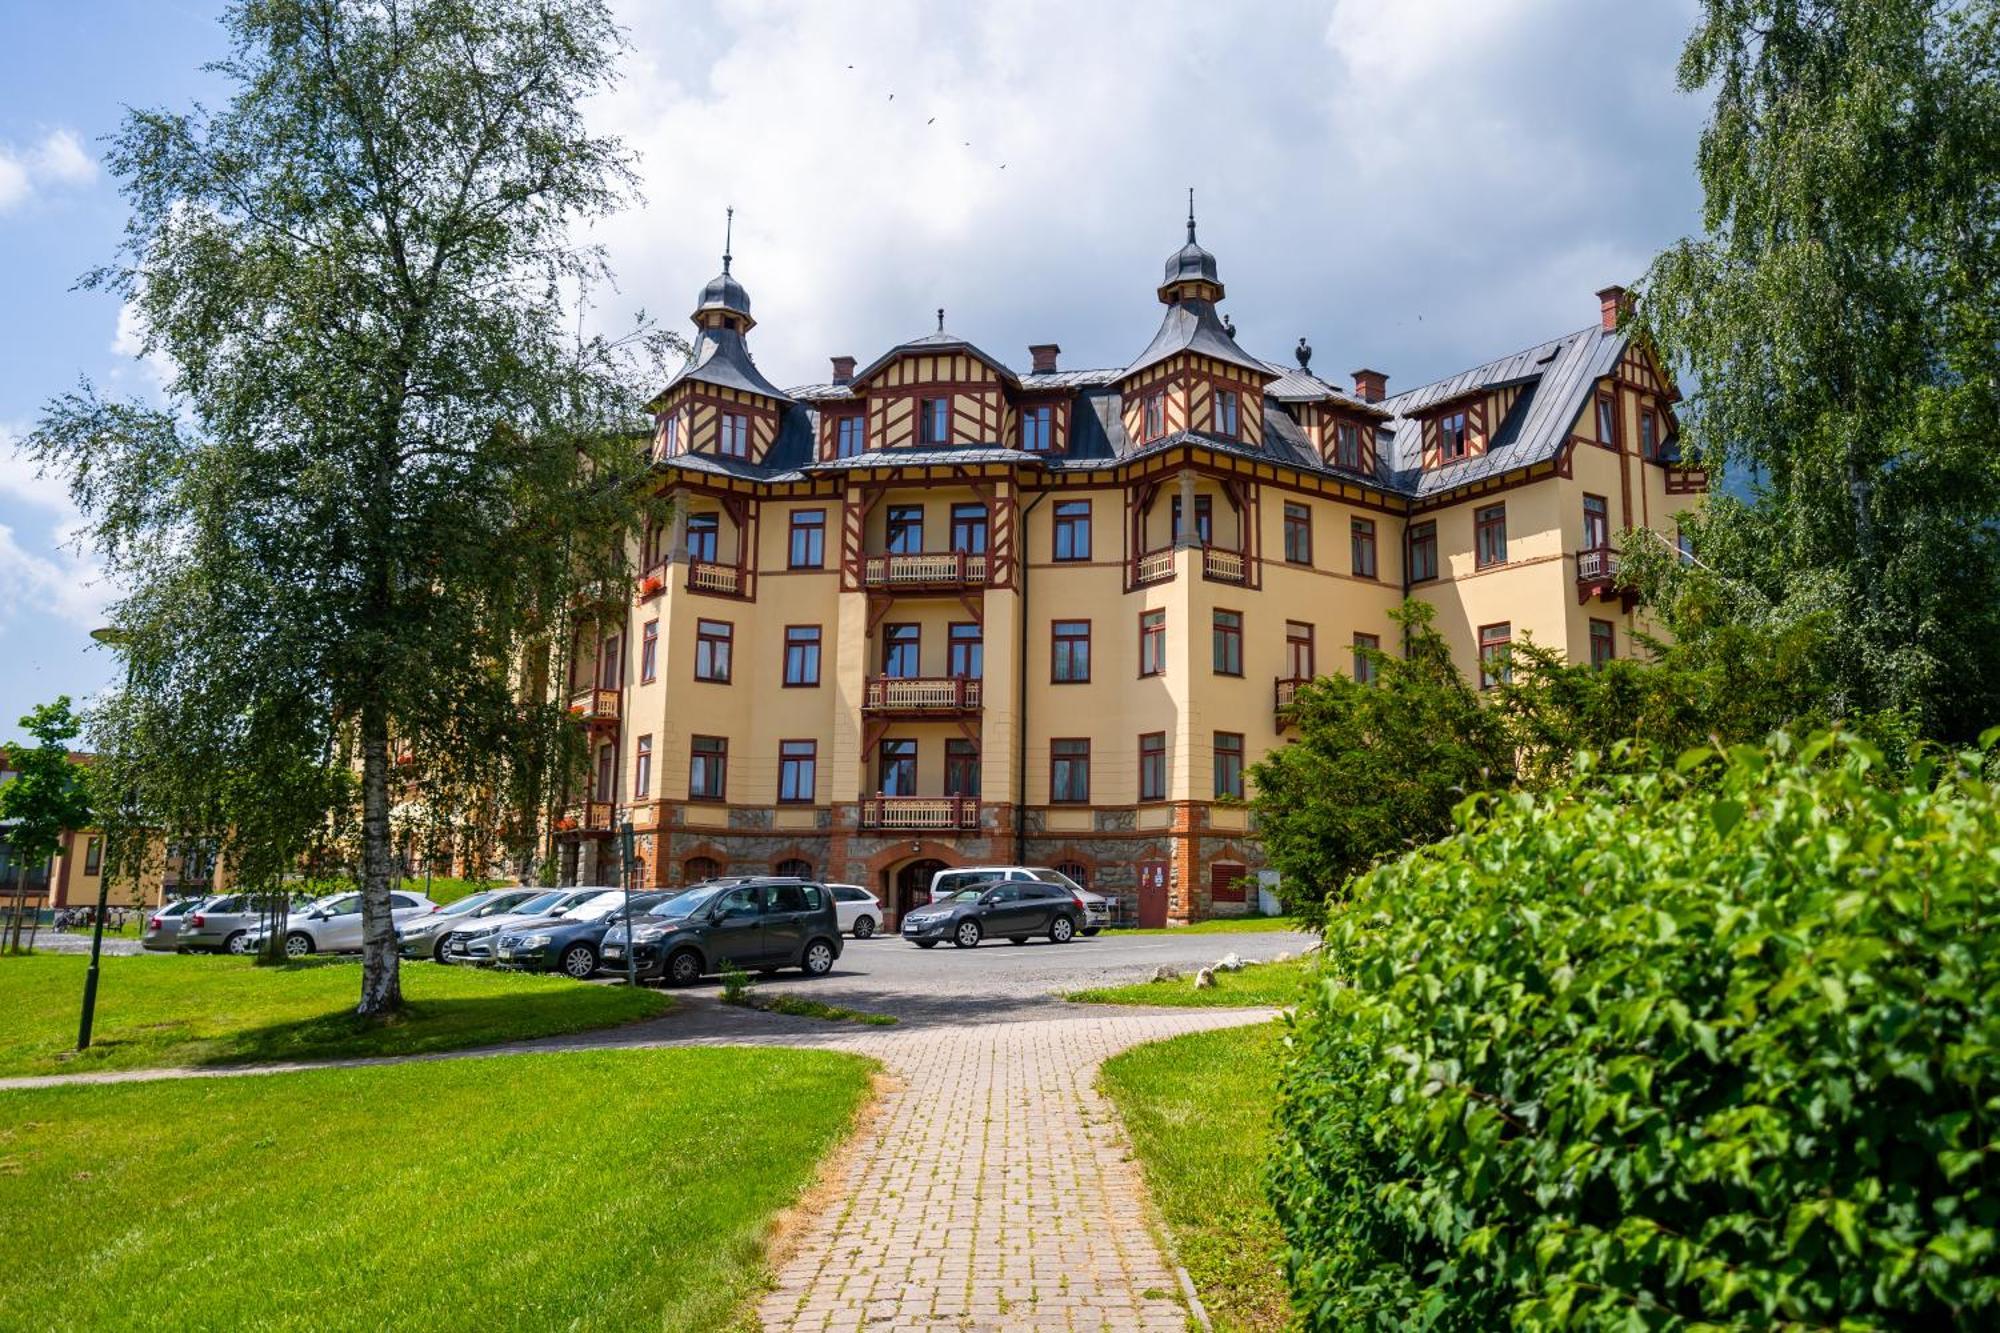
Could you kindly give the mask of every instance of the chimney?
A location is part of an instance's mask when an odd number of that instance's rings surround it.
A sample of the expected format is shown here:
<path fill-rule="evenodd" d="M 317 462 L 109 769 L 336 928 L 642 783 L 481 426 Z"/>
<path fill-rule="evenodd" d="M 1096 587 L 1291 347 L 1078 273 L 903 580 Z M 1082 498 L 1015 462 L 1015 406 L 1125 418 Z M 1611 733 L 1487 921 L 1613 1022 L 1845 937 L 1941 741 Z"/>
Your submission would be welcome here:
<path fill-rule="evenodd" d="M 851 383 L 855 373 L 856 358 L 852 356 L 835 356 L 831 358 L 833 381 L 836 385 L 845 385 Z"/>
<path fill-rule="evenodd" d="M 1369 369 L 1361 369 L 1353 371 L 1354 389 L 1355 394 L 1364 401 L 1372 403 L 1381 401 L 1386 395 L 1387 376 L 1381 372 Z"/>
<path fill-rule="evenodd" d="M 1032 373 L 1039 374 L 1057 372 L 1057 360 L 1060 349 L 1058 345 L 1051 343 L 1030 345 L 1029 349 L 1032 359 Z"/>
<path fill-rule="evenodd" d="M 1622 316 L 1630 311 L 1631 301 L 1626 289 L 1621 286 L 1613 285 L 1600 290 L 1596 294 L 1599 301 L 1602 327 L 1605 332 L 1614 332 Z"/>

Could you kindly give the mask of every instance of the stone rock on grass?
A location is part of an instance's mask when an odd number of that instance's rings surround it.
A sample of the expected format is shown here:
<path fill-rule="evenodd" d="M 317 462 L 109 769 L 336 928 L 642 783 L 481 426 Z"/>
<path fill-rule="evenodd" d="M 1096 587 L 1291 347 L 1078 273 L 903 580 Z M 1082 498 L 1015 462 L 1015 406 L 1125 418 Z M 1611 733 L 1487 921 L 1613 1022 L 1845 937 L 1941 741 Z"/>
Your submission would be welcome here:
<path fill-rule="evenodd" d="M 1245 965 L 1244 961 L 1234 952 L 1230 952 L 1212 966 L 1215 972 L 1231 972 L 1240 971 Z"/>
<path fill-rule="evenodd" d="M 1194 982 L 1194 988 L 1198 990 L 1211 989 L 1216 985 L 1214 968 L 1204 967 L 1197 972 Z"/>
<path fill-rule="evenodd" d="M 1156 967 L 1149 980 L 1153 983 L 1167 982 L 1179 979 L 1182 974 L 1178 969 L 1170 965 L 1164 964 Z"/>

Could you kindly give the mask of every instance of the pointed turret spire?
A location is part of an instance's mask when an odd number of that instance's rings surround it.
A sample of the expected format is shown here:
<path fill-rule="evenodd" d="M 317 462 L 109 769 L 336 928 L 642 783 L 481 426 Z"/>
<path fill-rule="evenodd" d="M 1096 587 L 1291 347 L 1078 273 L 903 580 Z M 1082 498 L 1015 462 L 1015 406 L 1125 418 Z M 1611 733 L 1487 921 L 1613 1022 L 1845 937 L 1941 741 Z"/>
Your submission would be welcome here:
<path fill-rule="evenodd" d="M 746 333 L 753 325 L 750 302 L 747 292 L 731 272 L 733 256 L 733 205 L 725 209 L 725 245 L 722 258 L 722 271 L 702 289 L 693 318 L 697 326 L 704 329 L 718 327 Z"/>
<path fill-rule="evenodd" d="M 1194 187 L 1190 186 L 1188 191 L 1189 199 L 1189 209 L 1187 223 L 1187 240 L 1190 245 L 1196 243 L 1196 223 L 1194 207 Z"/>
<path fill-rule="evenodd" d="M 725 275 L 729 274 L 732 258 L 731 254 L 733 237 L 733 206 L 727 206 L 726 214 L 725 248 L 723 254 L 723 271 Z"/>

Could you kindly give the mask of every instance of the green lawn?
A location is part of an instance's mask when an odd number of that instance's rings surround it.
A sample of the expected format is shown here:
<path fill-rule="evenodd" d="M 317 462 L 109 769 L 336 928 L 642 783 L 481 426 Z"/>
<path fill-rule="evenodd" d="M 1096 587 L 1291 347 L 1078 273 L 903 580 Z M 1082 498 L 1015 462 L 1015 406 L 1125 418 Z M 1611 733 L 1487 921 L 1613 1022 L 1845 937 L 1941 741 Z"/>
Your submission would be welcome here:
<path fill-rule="evenodd" d="M 457 1060 L 282 1075 L 0 1092 L 0 1328 L 654 1328 L 694 1330 L 743 1327 L 748 1302 L 769 1282 L 762 1247 L 773 1213 L 794 1201 L 866 1097 L 872 1065 L 856 1057 L 827 1052 L 735 1048 L 574 1053 Z"/>
<path fill-rule="evenodd" d="M 1295 918 L 1282 917 L 1242 917 L 1216 918 L 1181 926 L 1150 927 L 1108 927 L 1106 934 L 1121 935 L 1217 934 L 1256 933 L 1282 931 L 1303 931 L 1308 928 Z"/>
<path fill-rule="evenodd" d="M 358 1020 L 350 1012 L 359 997 L 359 964 L 330 960 L 263 968 L 241 958 L 173 955 L 107 958 L 103 960 L 93 1046 L 81 1055 L 73 1051 L 87 957 L 37 954 L 0 960 L 0 1076 L 397 1054 L 450 1049 L 604 1027 L 659 1014 L 673 1003 L 659 992 L 573 982 L 565 978 L 408 963 L 401 968 L 407 1012 L 387 1024 Z"/>
<path fill-rule="evenodd" d="M 1287 1326 L 1287 1297 L 1277 1255 L 1284 1242 L 1264 1192 L 1264 1168 L 1271 1142 L 1271 1114 L 1282 1028 L 1275 1022 L 1180 1037 L 1136 1047 L 1105 1062 L 1099 1084 L 1117 1106 L 1134 1144 L 1152 1196 L 1199 1295 L 1219 1331 L 1278 1330 Z"/>
<path fill-rule="evenodd" d="M 1289 1005 L 1296 1002 L 1311 960 L 1297 959 L 1291 961 L 1251 964 L 1238 971 L 1215 974 L 1215 987 L 1203 990 L 1195 989 L 1193 970 L 1174 980 L 1083 990 L 1067 994 L 1067 1000 L 1086 1003 L 1188 1007 L 1249 1007 Z"/>

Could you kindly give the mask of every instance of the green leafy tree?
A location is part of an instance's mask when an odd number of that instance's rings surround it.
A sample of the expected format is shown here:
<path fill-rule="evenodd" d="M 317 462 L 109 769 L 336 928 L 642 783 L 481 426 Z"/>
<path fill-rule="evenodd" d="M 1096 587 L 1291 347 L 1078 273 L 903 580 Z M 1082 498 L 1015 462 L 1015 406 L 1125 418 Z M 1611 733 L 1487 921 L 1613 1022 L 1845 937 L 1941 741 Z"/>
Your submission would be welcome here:
<path fill-rule="evenodd" d="M 1515 769 L 1512 748 L 1497 712 L 1487 707 L 1453 664 L 1448 645 L 1432 626 L 1433 609 L 1412 601 L 1394 615 L 1404 630 L 1404 655 L 1363 649 L 1376 677 L 1365 685 L 1343 675 L 1322 677 L 1300 687 L 1289 712 L 1294 738 L 1252 767 L 1253 803 L 1269 863 L 1283 875 L 1287 906 L 1304 919 L 1316 919 L 1318 906 L 1334 895 L 1346 879 L 1381 859 L 1447 835 L 1452 809 L 1469 794 L 1510 783 Z"/>
<path fill-rule="evenodd" d="M 50 404 L 28 447 L 67 479 L 103 560 L 130 592 L 114 609 L 133 702 L 117 713 L 124 764 L 159 824 L 231 828 L 257 782 L 293 781 L 268 846 L 290 848 L 309 819 L 358 822 L 364 927 L 360 1012 L 386 1014 L 402 1002 L 388 893 L 398 874 L 391 834 L 393 737 L 435 737 L 488 768 L 485 790 L 554 790 L 561 775 L 519 775 L 519 765 L 573 763 L 576 729 L 516 671 L 532 646 L 560 640 L 581 587 L 623 588 L 624 550 L 647 515 L 634 483 L 646 463 L 630 432 L 641 406 L 627 386 L 655 382 L 661 345 L 643 322 L 622 340 L 578 336 L 603 257 L 574 237 L 575 225 L 625 202 L 633 179 L 622 147 L 585 131 L 579 103 L 610 85 L 622 40 L 601 0 L 242 0 L 225 14 L 232 52 L 212 70 L 230 91 L 220 110 L 130 112 L 108 158 L 132 211 L 120 260 L 87 280 L 127 301 L 150 353 L 168 365 L 169 410 L 104 399 L 87 384 Z M 358 777 L 358 811 L 324 771 L 345 755 Z"/>
<path fill-rule="evenodd" d="M 1705 198 L 1704 231 L 1661 254 L 1645 282 L 1637 314 L 1693 393 L 1683 412 L 1684 445 L 1748 499 L 1719 492 L 1689 527 L 1702 558 L 1785 630 L 1821 624 L 1836 704 L 1852 711 L 1905 710 L 1932 735 L 1968 738 L 2000 715 L 2000 8 L 1991 0 L 1706 0 L 1680 61 L 1680 85 L 1715 98 L 1697 160 Z M 1716 626 L 1714 588 L 1685 602 L 1694 573 L 1641 550 L 1632 564 L 1678 640 L 1688 643 Z"/>
<path fill-rule="evenodd" d="M 64 833 L 92 826 L 92 810 L 89 787 L 83 768 L 71 759 L 70 744 L 82 731 L 68 696 L 59 696 L 54 703 L 38 705 L 18 723 L 35 742 L 32 746 L 18 743 L 5 747 L 6 766 L 17 775 L 0 787 L 0 819 L 17 821 L 8 836 L 14 859 L 25 868 L 45 864 L 60 850 Z"/>

